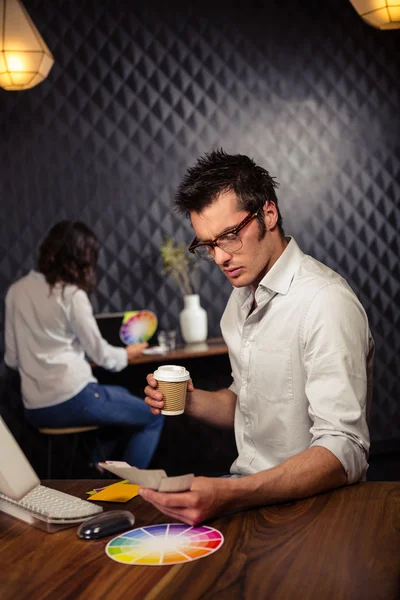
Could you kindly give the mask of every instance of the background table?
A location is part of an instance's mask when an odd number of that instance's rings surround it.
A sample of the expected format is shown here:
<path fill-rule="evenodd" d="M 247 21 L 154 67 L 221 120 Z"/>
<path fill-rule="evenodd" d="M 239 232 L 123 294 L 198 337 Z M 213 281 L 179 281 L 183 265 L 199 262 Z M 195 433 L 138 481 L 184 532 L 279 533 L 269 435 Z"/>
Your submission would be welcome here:
<path fill-rule="evenodd" d="M 359 484 L 293 503 L 245 511 L 213 520 L 209 524 L 223 533 L 226 542 L 217 552 L 205 558 L 181 565 L 157 567 L 134 566 L 119 564 L 105 556 L 105 546 L 111 537 L 92 542 L 77 539 L 75 527 L 52 534 L 46 534 L 0 512 L 0 596 L 2 600 L 45 599 L 88 599 L 195 600 L 200 599 L 237 600 L 398 600 L 400 592 L 400 483 L 369 482 Z M 160 523 L 173 522 L 138 497 L 126 504 L 102 504 L 107 509 L 128 508 L 135 513 L 137 527 Z M 85 498 L 85 491 L 104 485 L 104 481 L 44 481 L 48 485 Z"/>
<path fill-rule="evenodd" d="M 134 365 L 150 363 L 162 363 L 166 361 L 169 362 L 188 359 L 224 355 L 228 354 L 228 349 L 222 337 L 217 338 L 210 338 L 201 343 L 187 344 L 181 344 L 177 346 L 175 350 L 171 350 L 165 353 L 148 355 L 144 354 L 135 361 Z"/>

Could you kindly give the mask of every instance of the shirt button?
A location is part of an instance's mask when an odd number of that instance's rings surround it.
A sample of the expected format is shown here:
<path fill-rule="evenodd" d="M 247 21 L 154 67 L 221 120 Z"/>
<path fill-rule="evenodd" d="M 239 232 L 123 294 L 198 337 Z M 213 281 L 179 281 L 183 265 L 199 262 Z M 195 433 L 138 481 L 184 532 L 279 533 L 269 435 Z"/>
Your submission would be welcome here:
<path fill-rule="evenodd" d="M 245 343 L 245 346 L 248 347 L 250 345 L 250 341 L 247 340 Z"/>
<path fill-rule="evenodd" d="M 94 395 L 95 398 L 98 398 L 99 396 L 98 392 L 97 394 L 96 392 Z"/>

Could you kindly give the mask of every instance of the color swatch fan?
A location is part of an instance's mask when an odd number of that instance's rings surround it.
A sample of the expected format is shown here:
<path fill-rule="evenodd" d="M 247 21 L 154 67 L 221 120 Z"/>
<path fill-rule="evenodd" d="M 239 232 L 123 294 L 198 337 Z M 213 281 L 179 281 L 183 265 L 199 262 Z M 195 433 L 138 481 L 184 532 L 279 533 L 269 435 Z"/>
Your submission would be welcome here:
<path fill-rule="evenodd" d="M 122 342 L 127 345 L 140 342 L 148 341 L 157 329 L 157 317 L 153 312 L 146 310 L 139 311 L 131 311 L 125 313 L 119 333 Z"/>

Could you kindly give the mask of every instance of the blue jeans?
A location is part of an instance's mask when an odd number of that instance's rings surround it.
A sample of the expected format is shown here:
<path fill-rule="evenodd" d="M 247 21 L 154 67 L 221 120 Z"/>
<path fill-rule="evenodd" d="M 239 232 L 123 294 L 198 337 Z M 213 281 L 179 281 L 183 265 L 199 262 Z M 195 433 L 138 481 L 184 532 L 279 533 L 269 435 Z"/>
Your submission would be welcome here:
<path fill-rule="evenodd" d="M 126 433 L 127 441 L 122 459 L 131 465 L 143 469 L 147 468 L 158 444 L 165 418 L 160 415 L 153 415 L 143 400 L 133 395 L 126 389 L 118 386 L 109 386 L 96 383 L 89 383 L 82 391 L 72 398 L 57 405 L 33 410 L 25 410 L 25 415 L 34 427 L 39 428 L 49 427 L 58 428 L 91 425 L 100 425 L 105 427 L 98 431 L 99 448 L 94 453 L 94 462 L 101 460 L 117 460 L 113 453 Z"/>

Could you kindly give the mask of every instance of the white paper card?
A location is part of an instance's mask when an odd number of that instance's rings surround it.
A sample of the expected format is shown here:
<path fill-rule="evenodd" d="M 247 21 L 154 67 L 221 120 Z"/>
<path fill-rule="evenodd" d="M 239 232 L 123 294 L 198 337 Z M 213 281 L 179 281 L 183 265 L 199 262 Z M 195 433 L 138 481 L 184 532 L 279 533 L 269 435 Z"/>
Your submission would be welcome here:
<path fill-rule="evenodd" d="M 167 477 L 162 479 L 159 486 L 158 491 L 163 492 L 181 492 L 185 491 L 190 490 L 192 482 L 194 478 L 194 474 L 185 474 L 187 475 L 172 477 Z"/>
<path fill-rule="evenodd" d="M 120 461 L 107 461 L 98 464 L 102 467 L 114 474 L 135 484 L 158 491 L 171 492 L 180 492 L 189 490 L 193 481 L 194 475 L 190 474 L 174 477 L 168 477 L 164 470 L 143 470 L 130 466 L 128 463 Z"/>

